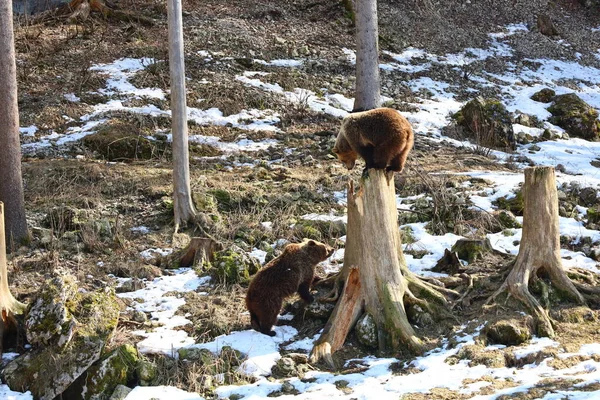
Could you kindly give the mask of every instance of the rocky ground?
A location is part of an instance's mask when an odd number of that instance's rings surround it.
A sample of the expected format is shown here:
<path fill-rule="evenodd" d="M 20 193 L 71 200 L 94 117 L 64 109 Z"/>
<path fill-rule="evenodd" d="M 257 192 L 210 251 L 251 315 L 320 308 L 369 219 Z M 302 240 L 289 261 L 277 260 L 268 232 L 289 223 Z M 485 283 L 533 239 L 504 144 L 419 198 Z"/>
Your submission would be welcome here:
<path fill-rule="evenodd" d="M 598 197 L 600 150 L 593 141 L 598 139 L 600 36 L 597 7 L 585 7 L 576 1 L 446 1 L 379 2 L 383 92 L 387 104 L 404 112 L 415 128 L 416 142 L 406 172 L 395 177 L 406 258 L 411 268 L 467 295 L 453 308 L 454 317 L 440 323 L 419 310 L 409 310 L 411 321 L 432 352 L 420 359 L 408 354 L 378 354 L 354 332 L 336 358 L 342 376 L 328 374 L 322 365 L 308 366 L 305 354 L 332 307 L 304 307 L 294 298 L 286 306 L 277 341 L 260 344 L 276 353 L 293 353 L 275 365 L 258 363 L 247 373 L 254 349 L 222 348 L 212 340 L 231 333 L 242 344 L 251 332 L 243 301 L 249 277 L 258 264 L 277 255 L 284 243 L 308 237 L 326 242 L 339 250 L 318 272 L 323 276 L 338 269 L 343 258 L 345 185 L 349 177 L 359 179 L 360 169 L 349 174 L 331 153 L 341 116 L 351 108 L 354 81 L 352 20 L 342 2 L 312 1 L 215 1 L 184 2 L 188 101 L 190 116 L 192 190 L 196 207 L 205 217 L 203 226 L 222 246 L 212 268 L 201 264 L 193 271 L 174 270 L 177 250 L 202 231 L 192 228 L 175 236 L 173 231 L 165 4 L 158 2 L 121 1 L 118 8 L 152 19 L 152 24 L 92 16 L 83 22 L 55 18 L 39 24 L 23 17 L 15 19 L 25 192 L 32 242 L 13 251 L 10 268 L 11 289 L 19 300 L 34 305 L 50 299 L 51 321 L 28 316 L 27 329 L 4 362 L 33 346 L 33 350 L 5 365 L 4 377 L 12 389 L 54 395 L 108 398 L 117 383 L 132 387 L 170 385 L 211 398 L 256 395 L 306 395 L 309 382 L 326 382 L 339 396 L 362 397 L 360 372 L 380 377 L 382 385 L 422 378 L 437 355 L 460 384 L 389 392 L 407 399 L 500 396 L 535 398 L 577 391 L 593 394 L 599 390 L 594 376 L 568 379 L 570 368 L 598 369 L 600 353 L 595 348 L 600 330 L 597 298 L 586 307 L 572 307 L 541 281 L 533 289 L 558 323 L 556 342 L 531 342 L 531 320 L 510 300 L 483 314 L 481 305 L 502 281 L 519 247 L 522 200 L 518 188 L 525 165 L 550 164 L 558 169 L 563 258 L 573 280 L 598 286 L 600 246 Z M 460 257 L 470 262 L 431 271 L 442 254 L 461 238 L 489 240 L 494 250 Z M 474 130 L 466 103 L 479 96 L 500 99 L 478 105 L 491 129 Z M 545 380 L 513 381 L 498 370 L 520 375 L 528 364 L 550 368 Z M 541 34 L 535 22 L 541 13 L 551 17 L 559 33 L 555 38 Z M 34 387 L 27 385 L 39 371 L 26 365 L 57 371 L 63 381 L 50 374 Z M 547 99 L 528 99 L 546 86 L 554 89 Z M 368 361 L 368 355 L 391 356 L 390 361 Z M 94 319 L 99 304 L 114 304 Z M 376 374 L 376 362 L 385 363 L 385 373 Z M 38 363 L 57 353 L 55 364 Z M 494 369 L 476 375 L 477 365 Z M 92 330 L 97 342 L 82 340 Z M 580 97 L 559 97 L 572 90 Z"/>

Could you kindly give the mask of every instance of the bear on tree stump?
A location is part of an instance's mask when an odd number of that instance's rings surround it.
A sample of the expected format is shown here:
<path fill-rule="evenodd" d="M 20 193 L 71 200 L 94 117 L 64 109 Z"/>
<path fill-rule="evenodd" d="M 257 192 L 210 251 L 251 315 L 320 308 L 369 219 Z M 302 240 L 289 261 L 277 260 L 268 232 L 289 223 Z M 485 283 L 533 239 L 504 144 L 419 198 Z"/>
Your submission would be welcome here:
<path fill-rule="evenodd" d="M 310 289 L 315 277 L 315 266 L 329 257 L 333 254 L 333 249 L 327 245 L 313 240 L 306 240 L 301 243 L 295 244 L 288 244 L 281 255 L 271 261 L 258 272 L 251 282 L 246 297 L 246 304 L 250 313 L 252 328 L 266 335 L 273 336 L 277 334 L 271 329 L 275 324 L 283 304 L 283 300 L 297 292 L 305 302 L 310 303 L 315 299 L 310 293 Z"/>
<path fill-rule="evenodd" d="M 372 168 L 398 172 L 402 171 L 409 153 L 414 143 L 414 135 L 410 123 L 396 110 L 389 108 L 378 108 L 371 110 L 353 113 L 346 116 L 343 120 L 333 151 L 341 162 L 345 164 L 349 170 L 354 168 L 356 160 L 359 156 L 363 158 L 366 164 L 365 171 Z"/>

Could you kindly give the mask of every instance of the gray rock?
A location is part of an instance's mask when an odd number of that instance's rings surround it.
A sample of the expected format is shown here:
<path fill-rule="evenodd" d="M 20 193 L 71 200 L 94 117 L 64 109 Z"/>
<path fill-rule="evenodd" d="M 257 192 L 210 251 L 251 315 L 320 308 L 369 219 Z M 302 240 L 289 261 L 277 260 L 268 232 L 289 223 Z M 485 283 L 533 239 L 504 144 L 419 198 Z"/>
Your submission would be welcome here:
<path fill-rule="evenodd" d="M 35 398 L 45 400 L 54 398 L 62 393 L 95 362 L 99 359 L 107 341 L 116 328 L 119 314 L 119 307 L 113 291 L 107 290 L 103 290 L 83 294 L 79 293 L 67 302 L 67 308 L 75 322 L 72 338 L 60 348 L 61 343 L 51 343 L 46 346 L 35 349 L 9 362 L 4 369 L 4 378 L 9 387 L 14 390 L 23 392 L 29 390 Z"/>
<path fill-rule="evenodd" d="M 113 392 L 109 400 L 124 400 L 127 396 L 132 390 L 132 389 L 126 386 L 122 385 L 118 385 Z"/>
<path fill-rule="evenodd" d="M 118 386 L 122 386 L 134 378 L 135 368 L 138 358 L 138 351 L 132 344 L 125 344 L 117 348 L 95 363 L 62 394 L 63 398 L 81 398 L 87 400 L 107 400 L 110 394 L 114 392 Z"/>
<path fill-rule="evenodd" d="M 155 364 L 149 361 L 145 360 L 140 360 L 137 365 L 136 372 L 141 386 L 150 386 L 155 378 L 156 379 L 158 373 L 157 368 Z"/>
<path fill-rule="evenodd" d="M 296 364 L 292 358 L 288 357 L 281 357 L 272 368 L 271 372 L 272 376 L 278 378 L 289 377 L 297 375 Z"/>
<path fill-rule="evenodd" d="M 62 348 L 67 345 L 73 336 L 75 324 L 71 311 L 67 306 L 67 302 L 74 302 L 77 294 L 76 278 L 69 274 L 60 275 L 46 282 L 34 300 L 25 320 L 26 335 L 28 340 L 34 347 L 41 346 L 57 345 Z"/>
<path fill-rule="evenodd" d="M 372 348 L 378 348 L 378 334 L 377 327 L 373 318 L 370 314 L 366 313 L 357 321 L 355 329 L 358 341 L 365 346 Z"/>
<path fill-rule="evenodd" d="M 336 305 L 332 303 L 326 303 L 318 301 L 315 301 L 307 305 L 305 311 L 305 315 L 310 318 L 328 319 Z"/>

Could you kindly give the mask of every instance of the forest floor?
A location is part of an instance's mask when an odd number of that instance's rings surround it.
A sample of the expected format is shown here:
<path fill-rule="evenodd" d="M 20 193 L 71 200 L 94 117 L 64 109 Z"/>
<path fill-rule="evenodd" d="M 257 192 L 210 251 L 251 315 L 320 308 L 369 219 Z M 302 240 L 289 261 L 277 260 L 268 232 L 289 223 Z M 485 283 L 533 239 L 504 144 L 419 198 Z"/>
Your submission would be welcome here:
<path fill-rule="evenodd" d="M 571 277 L 596 286 L 600 281 L 600 227 L 588 218 L 587 210 L 600 202 L 600 143 L 574 138 L 549 121 L 548 105 L 529 99 L 538 90 L 548 86 L 559 94 L 573 92 L 600 111 L 600 28 L 597 10 L 585 9 L 573 1 L 476 4 L 455 0 L 444 12 L 429 2 L 408 1 L 403 10 L 394 1 L 380 1 L 382 91 L 386 104 L 401 111 L 415 127 L 416 143 L 404 172 L 395 176 L 405 256 L 411 270 L 465 293 L 469 276 L 475 283 L 447 321 L 427 321 L 413 313 L 411 321 L 430 351 L 423 355 L 382 354 L 361 344 L 353 332 L 336 356 L 337 372 L 316 364 L 288 376 L 270 372 L 274 363 L 288 353 L 308 353 L 326 321 L 309 315 L 295 297 L 287 303 L 273 339 L 252 331 L 244 304 L 247 281 L 225 282 L 203 270 L 169 269 L 167 256 L 180 245 L 173 224 L 166 8 L 162 2 L 120 1 L 120 9 L 138 12 L 155 22 L 150 26 L 92 15 L 84 22 L 52 19 L 40 25 L 19 16 L 15 21 L 25 200 L 33 241 L 13 252 L 9 273 L 13 294 L 22 302 L 30 302 L 48 278 L 63 270 L 75 275 L 82 291 L 114 285 L 122 302 L 122 316 L 109 348 L 132 342 L 159 371 L 153 392 L 138 385 L 128 398 L 208 398 L 262 398 L 268 395 L 301 398 L 488 399 L 497 398 L 590 399 L 600 395 L 600 300 L 592 299 L 586 308 L 564 302 L 557 293 L 538 291 L 557 326 L 554 340 L 534 337 L 520 345 L 506 346 L 491 342 L 486 331 L 498 320 L 512 320 L 527 326 L 531 321 L 512 299 L 503 299 L 493 310 L 482 310 L 483 303 L 500 286 L 517 252 L 522 229 L 499 222 L 498 208 L 509 208 L 522 223 L 522 209 L 512 203 L 523 181 L 523 168 L 532 165 L 556 166 L 560 201 L 561 255 Z M 264 262 L 280 252 L 283 244 L 308 237 L 326 242 L 337 250 L 319 269 L 321 277 L 339 270 L 344 255 L 346 182 L 360 179 L 361 165 L 349 173 L 331 152 L 342 117 L 351 110 L 354 84 L 353 25 L 340 1 L 289 1 L 185 1 L 184 15 L 192 190 L 196 207 L 214 223 L 208 230 L 223 247 Z M 488 149 L 450 130 L 451 114 L 478 95 L 499 98 L 515 118 L 514 131 L 532 136 L 512 153 Z M 462 238 L 489 238 L 494 251 L 450 274 L 431 271 L 446 250 Z M 176 358 L 178 349 L 205 348 L 219 354 L 225 344 L 243 353 L 240 362 L 206 366 Z M 551 16 L 561 35 L 549 38 L 535 30 L 536 15 L 543 11 Z M 523 113 L 538 119 L 537 124 L 523 125 Z M 147 314 L 147 322 L 135 322 L 135 311 Z M 19 395 L 0 385 L 0 394 Z M 25 349 L 4 355 L 6 361 Z M 192 236 L 202 233 L 192 229 L 183 233 Z M 547 129 L 554 139 L 542 137 Z"/>

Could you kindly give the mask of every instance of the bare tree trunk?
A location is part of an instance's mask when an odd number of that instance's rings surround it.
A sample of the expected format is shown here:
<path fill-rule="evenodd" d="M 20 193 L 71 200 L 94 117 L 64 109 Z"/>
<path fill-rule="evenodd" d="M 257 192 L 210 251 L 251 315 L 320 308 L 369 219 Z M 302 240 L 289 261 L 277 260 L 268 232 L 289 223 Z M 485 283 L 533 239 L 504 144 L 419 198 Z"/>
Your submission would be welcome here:
<path fill-rule="evenodd" d="M 196 213 L 191 196 L 189 165 L 188 134 L 186 102 L 184 55 L 181 0 L 168 0 L 169 49 L 171 84 L 172 137 L 173 157 L 174 203 L 174 211 L 176 231 L 179 226 L 195 220 Z"/>
<path fill-rule="evenodd" d="M 548 313 L 528 290 L 529 279 L 537 274 L 539 270 L 544 270 L 549 276 L 553 285 L 563 293 L 582 305 L 586 302 L 567 276 L 562 267 L 562 261 L 560 255 L 560 241 L 558 201 L 554 167 L 534 167 L 525 169 L 525 182 L 523 186 L 524 206 L 522 238 L 518 255 L 514 266 L 506 280 L 497 292 L 489 299 L 488 303 L 503 291 L 507 290 L 527 307 L 534 316 L 537 326 L 537 335 L 553 337 L 554 331 Z"/>
<path fill-rule="evenodd" d="M 0 159 L 0 170 L 2 174 L 0 181 L 0 200 L 6 204 L 6 233 L 6 237 L 10 243 L 22 241 L 28 237 L 27 223 L 25 216 L 24 199 L 21 166 L 21 153 L 19 133 L 19 121 L 17 95 L 17 85 L 12 12 L 12 2 L 3 0 L 0 4 L 0 115 L 0 147 L 2 151 Z"/>
<path fill-rule="evenodd" d="M 8 330 L 16 324 L 13 314 L 21 314 L 25 309 L 25 305 L 19 302 L 12 296 L 8 283 L 8 279 L 6 249 L 6 244 L 4 220 L 4 204 L 0 201 L 0 355 L 3 351 L 2 344 L 2 340 L 7 330 Z"/>
<path fill-rule="evenodd" d="M 354 111 L 363 111 L 379 107 L 381 103 L 380 96 L 378 33 L 377 0 L 356 0 L 356 38 L 357 42 L 356 61 L 356 94 L 354 106 Z"/>

